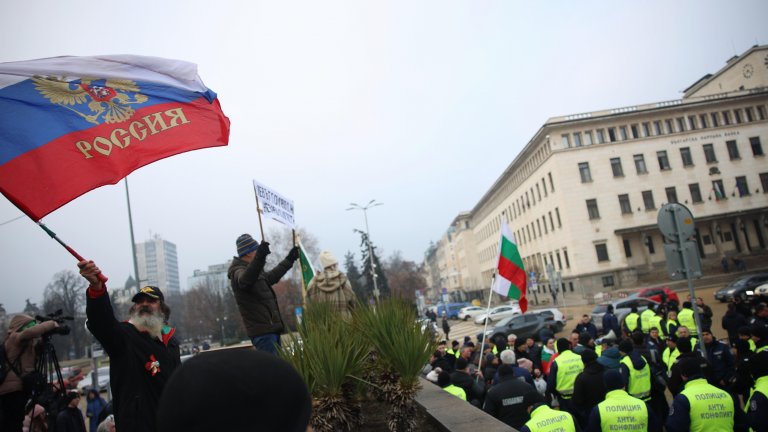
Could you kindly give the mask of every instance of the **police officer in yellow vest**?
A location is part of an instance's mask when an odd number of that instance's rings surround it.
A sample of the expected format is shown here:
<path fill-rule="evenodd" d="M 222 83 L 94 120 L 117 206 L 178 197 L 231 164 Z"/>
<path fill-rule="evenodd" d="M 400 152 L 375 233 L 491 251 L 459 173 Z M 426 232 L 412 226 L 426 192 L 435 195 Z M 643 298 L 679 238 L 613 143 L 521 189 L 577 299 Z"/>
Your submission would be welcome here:
<path fill-rule="evenodd" d="M 662 360 L 666 367 L 668 378 L 671 374 L 671 369 L 673 365 L 676 361 L 680 354 L 679 350 L 677 348 L 677 338 L 674 334 L 666 337 L 667 348 L 663 351 L 662 356 Z"/>
<path fill-rule="evenodd" d="M 651 410 L 646 405 L 642 400 L 632 397 L 625 391 L 624 380 L 618 370 L 609 370 L 604 373 L 603 378 L 607 392 L 605 400 L 592 409 L 588 420 L 587 432 L 604 432 L 618 430 L 623 430 L 620 425 L 631 425 L 633 431 L 661 431 L 662 425 L 657 415 Z"/>
<path fill-rule="evenodd" d="M 632 341 L 626 339 L 619 342 L 619 350 L 624 356 L 620 362 L 620 371 L 627 384 L 627 393 L 633 397 L 643 400 L 645 402 L 649 401 L 651 397 L 652 377 L 650 367 L 645 359 L 639 354 L 634 352 Z"/>
<path fill-rule="evenodd" d="M 446 349 L 447 356 L 448 355 L 453 356 L 455 359 L 458 355 L 459 347 L 459 343 L 456 339 L 451 342 L 451 347 Z"/>
<path fill-rule="evenodd" d="M 518 430 L 521 432 L 581 432 L 581 428 L 574 420 L 573 416 L 567 412 L 554 410 L 544 403 L 542 398 L 537 391 L 525 396 L 523 403 L 527 406 L 530 418 L 523 427 Z"/>
<path fill-rule="evenodd" d="M 676 335 L 677 327 L 678 329 L 679 324 L 677 320 L 677 311 L 667 311 L 667 318 L 663 322 L 663 327 L 662 329 L 665 336 Z"/>
<path fill-rule="evenodd" d="M 751 431 L 763 432 L 768 430 L 768 352 L 763 352 L 753 355 L 750 359 L 750 372 L 756 384 L 751 389 L 749 397 L 745 404 L 745 409 L 747 416 L 747 420 Z"/>
<path fill-rule="evenodd" d="M 573 395 L 574 386 L 576 378 L 584 369 L 584 365 L 582 361 L 581 356 L 573 352 L 569 341 L 563 337 L 555 341 L 559 354 L 552 363 L 550 367 L 549 375 L 547 379 L 547 392 L 552 395 L 558 398 L 559 405 L 561 410 L 577 416 L 577 410 L 571 400 Z"/>
<path fill-rule="evenodd" d="M 651 319 L 656 315 L 652 304 L 649 304 L 647 309 L 643 311 L 640 315 L 641 329 L 643 333 L 647 335 L 649 333 L 651 326 Z"/>
<path fill-rule="evenodd" d="M 654 312 L 654 315 L 650 317 L 649 322 L 649 327 L 647 333 L 650 333 L 650 329 L 655 328 L 659 331 L 660 334 L 664 334 L 663 331 L 663 314 L 660 307 Z"/>
<path fill-rule="evenodd" d="M 768 327 L 763 326 L 759 324 L 752 326 L 752 339 L 755 343 L 755 353 L 759 353 L 763 352 L 768 351 Z"/>
<path fill-rule="evenodd" d="M 739 407 L 739 401 L 725 391 L 707 383 L 703 377 L 700 362 L 692 358 L 678 361 L 685 387 L 683 391 L 674 397 L 670 414 L 666 422 L 666 432 L 714 432 L 729 431 L 746 432 L 748 428 L 746 422 L 746 415 Z"/>
<path fill-rule="evenodd" d="M 677 316 L 678 320 L 680 326 L 684 326 L 688 328 L 692 336 L 698 336 L 698 335 L 695 323 L 694 312 L 690 301 L 683 302 L 683 308 L 679 312 Z M 679 337 L 683 335 L 678 334 Z"/>
<path fill-rule="evenodd" d="M 750 325 L 746 325 L 738 328 L 738 339 L 741 340 L 746 341 L 749 347 L 749 349 L 753 354 L 756 350 L 756 344 L 752 337 L 752 329 Z"/>
<path fill-rule="evenodd" d="M 624 323 L 624 330 L 627 335 L 630 335 L 635 329 L 640 328 L 640 315 L 638 314 L 638 310 L 636 306 L 632 306 L 630 313 L 625 316 Z"/>
<path fill-rule="evenodd" d="M 453 385 L 451 382 L 450 374 L 446 371 L 442 371 L 438 374 L 437 383 L 442 389 L 451 394 L 465 401 L 466 401 L 466 392 L 460 387 Z"/>
<path fill-rule="evenodd" d="M 678 327 L 677 332 L 678 339 L 681 338 L 689 338 L 691 346 L 691 350 L 694 351 L 699 350 L 698 339 L 691 334 L 689 328 L 682 325 Z"/>

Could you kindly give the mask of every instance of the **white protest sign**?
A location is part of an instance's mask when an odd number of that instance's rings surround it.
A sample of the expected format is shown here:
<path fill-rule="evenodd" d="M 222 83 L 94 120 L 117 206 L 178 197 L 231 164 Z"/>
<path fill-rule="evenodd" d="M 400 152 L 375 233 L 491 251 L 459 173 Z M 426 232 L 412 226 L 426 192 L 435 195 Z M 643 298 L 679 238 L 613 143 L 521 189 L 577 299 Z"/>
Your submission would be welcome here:
<path fill-rule="evenodd" d="M 272 189 L 253 179 L 254 188 L 256 193 L 258 203 L 262 211 L 263 215 L 293 228 L 295 227 L 294 216 L 294 205 L 293 201 L 276 192 Z"/>

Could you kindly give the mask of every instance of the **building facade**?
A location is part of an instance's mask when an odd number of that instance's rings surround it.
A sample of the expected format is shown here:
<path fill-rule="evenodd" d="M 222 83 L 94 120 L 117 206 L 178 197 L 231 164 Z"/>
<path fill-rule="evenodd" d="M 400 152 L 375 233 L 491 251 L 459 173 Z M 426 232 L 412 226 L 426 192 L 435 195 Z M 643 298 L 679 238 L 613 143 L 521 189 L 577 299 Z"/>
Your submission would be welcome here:
<path fill-rule="evenodd" d="M 139 286 L 152 285 L 159 287 L 166 295 L 171 294 L 180 294 L 180 283 L 176 245 L 168 241 L 163 239 L 158 235 L 154 235 L 153 238 L 145 242 L 136 244 L 136 256 L 138 265 L 139 279 Z"/>
<path fill-rule="evenodd" d="M 200 287 L 204 287 L 219 293 L 225 293 L 229 288 L 228 270 L 231 264 L 231 260 L 226 263 L 208 266 L 208 270 L 194 270 L 193 275 L 187 278 L 187 285 L 188 289 L 192 289 Z"/>
<path fill-rule="evenodd" d="M 458 266 L 461 280 L 490 281 L 496 265 L 500 228 L 506 219 L 517 241 L 527 270 L 536 274 L 544 289 L 551 289 L 547 267 L 560 273 L 562 285 L 558 288 L 584 295 L 637 285 L 647 273 L 663 272 L 666 266 L 663 239 L 657 227 L 658 210 L 665 203 L 681 203 L 690 209 L 696 222 L 695 240 L 703 263 L 716 267 L 723 256 L 764 254 L 768 240 L 768 122 L 768 46 L 756 46 L 729 60 L 721 71 L 707 75 L 685 90 L 682 99 L 551 118 L 545 123 L 469 213 L 460 214 L 462 226 L 473 234 L 463 242 L 451 242 L 450 254 L 460 257 L 475 256 L 477 265 Z M 455 231 L 456 219 L 448 231 Z"/>

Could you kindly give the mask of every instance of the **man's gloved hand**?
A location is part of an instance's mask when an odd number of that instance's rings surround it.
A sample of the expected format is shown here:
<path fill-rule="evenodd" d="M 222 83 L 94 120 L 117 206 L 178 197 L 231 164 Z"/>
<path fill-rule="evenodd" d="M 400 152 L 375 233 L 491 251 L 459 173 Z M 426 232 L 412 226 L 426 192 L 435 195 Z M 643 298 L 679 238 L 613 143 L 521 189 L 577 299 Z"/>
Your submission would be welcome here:
<path fill-rule="evenodd" d="M 292 261 L 296 261 L 299 257 L 299 248 L 298 246 L 294 246 L 289 252 L 287 258 L 291 260 Z"/>
<path fill-rule="evenodd" d="M 261 257 L 265 257 L 271 253 L 269 246 L 269 242 L 263 241 L 262 241 L 257 248 L 257 255 Z"/>

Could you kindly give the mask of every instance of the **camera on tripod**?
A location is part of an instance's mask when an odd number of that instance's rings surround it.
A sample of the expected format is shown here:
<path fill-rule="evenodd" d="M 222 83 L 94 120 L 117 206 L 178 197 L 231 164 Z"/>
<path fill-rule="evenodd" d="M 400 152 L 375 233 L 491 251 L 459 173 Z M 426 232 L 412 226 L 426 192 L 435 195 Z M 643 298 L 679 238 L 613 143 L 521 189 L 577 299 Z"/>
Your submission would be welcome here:
<path fill-rule="evenodd" d="M 43 334 L 41 343 L 37 348 L 37 357 L 35 363 L 35 370 L 22 377 L 23 384 L 25 391 L 31 395 L 31 405 L 40 404 L 55 420 L 55 414 L 65 406 L 64 399 L 66 389 L 56 352 L 52 340 L 53 334 L 66 335 L 70 334 L 70 327 L 64 323 L 75 319 L 70 316 L 64 316 L 62 310 L 60 309 L 43 316 L 39 315 L 34 318 L 39 323 L 50 321 L 55 321 L 59 326 Z"/>
<path fill-rule="evenodd" d="M 54 312 L 48 314 L 44 316 L 38 315 L 34 318 L 41 323 L 47 321 L 56 321 L 60 326 L 44 334 L 43 336 L 49 336 L 55 334 L 64 335 L 68 335 L 70 332 L 70 327 L 64 323 L 67 321 L 72 321 L 75 319 L 70 316 L 64 316 L 62 309 L 59 309 Z"/>

